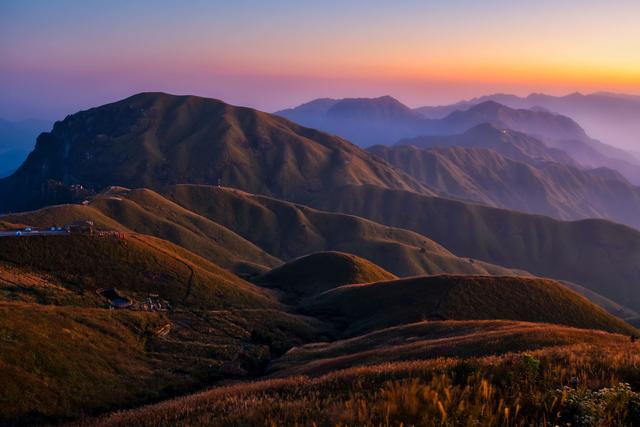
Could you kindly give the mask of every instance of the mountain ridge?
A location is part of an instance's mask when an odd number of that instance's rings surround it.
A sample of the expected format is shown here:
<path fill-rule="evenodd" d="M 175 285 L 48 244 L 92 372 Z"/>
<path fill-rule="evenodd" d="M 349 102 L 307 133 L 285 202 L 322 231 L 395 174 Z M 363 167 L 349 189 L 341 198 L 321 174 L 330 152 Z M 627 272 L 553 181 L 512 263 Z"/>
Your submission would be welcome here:
<path fill-rule="evenodd" d="M 529 158 L 518 151 L 514 157 L 511 151 L 498 148 L 504 155 L 488 148 L 464 148 L 457 144 L 444 147 L 429 143 L 434 148 L 419 148 L 409 145 L 388 147 L 384 146 L 371 147 L 369 151 L 380 156 L 392 165 L 398 167 L 435 190 L 461 200 L 474 201 L 492 206 L 524 212 L 546 215 L 563 220 L 574 220 L 592 218 L 604 218 L 640 229 L 640 187 L 633 186 L 618 172 L 606 168 L 594 169 L 585 169 L 557 162 Z M 419 138 L 402 142 L 407 144 L 425 142 L 433 139 Z M 448 141 L 457 141 L 454 137 Z"/>
<path fill-rule="evenodd" d="M 77 113 L 55 124 L 52 131 L 40 135 L 34 151 L 14 174 L 0 181 L 0 205 L 3 212 L 38 208 L 44 205 L 78 200 L 114 185 L 159 189 L 168 185 L 186 183 L 231 185 L 251 192 L 300 199 L 325 188 L 351 183 L 368 183 L 430 193 L 424 186 L 375 157 L 344 140 L 253 109 L 232 106 L 217 100 L 191 96 L 177 96 L 160 93 L 141 93 L 117 102 Z"/>

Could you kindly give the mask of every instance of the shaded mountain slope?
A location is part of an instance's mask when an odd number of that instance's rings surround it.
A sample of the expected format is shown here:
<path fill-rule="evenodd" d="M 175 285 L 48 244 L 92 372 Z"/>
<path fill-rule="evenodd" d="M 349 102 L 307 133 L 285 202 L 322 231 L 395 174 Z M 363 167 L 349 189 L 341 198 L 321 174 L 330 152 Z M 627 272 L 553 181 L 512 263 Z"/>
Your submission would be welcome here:
<path fill-rule="evenodd" d="M 611 170 L 586 170 L 555 162 L 522 162 L 503 156 L 492 150 L 459 147 L 421 149 L 411 146 L 397 146 L 393 147 L 377 146 L 368 150 L 400 168 L 437 191 L 459 199 L 475 201 L 492 206 L 551 216 L 560 219 L 570 220 L 590 218 L 604 218 L 635 227 L 640 229 L 640 187 L 633 186 L 621 175 Z"/>
<path fill-rule="evenodd" d="M 617 303 L 608 298 L 596 293 L 595 292 L 575 283 L 566 281 L 560 281 L 563 285 L 587 298 L 596 305 L 602 308 L 609 313 L 617 317 L 622 319 L 636 327 L 638 327 L 640 319 L 640 313 L 637 312 L 619 303 Z"/>
<path fill-rule="evenodd" d="M 393 279 L 397 277 L 374 264 L 362 258 L 350 254 L 338 252 L 318 252 L 295 259 L 256 278 L 255 282 L 263 286 L 280 289 L 287 295 L 294 298 L 312 296 L 345 284 L 366 283 Z"/>
<path fill-rule="evenodd" d="M 588 329 L 600 329 L 611 332 L 630 334 L 636 333 L 635 328 L 593 304 L 583 297 L 554 281 L 546 279 L 514 277 L 464 276 L 443 276 L 420 277 L 365 284 L 344 285 L 319 295 L 307 309 L 317 315 L 331 320 L 344 328 L 346 335 L 354 335 L 386 327 L 430 319 L 473 320 L 499 319 L 560 324 Z"/>
<path fill-rule="evenodd" d="M 445 118 L 435 121 L 443 131 L 437 132 L 428 132 L 424 134 L 449 134 L 462 132 L 478 124 L 485 123 L 491 123 L 501 128 L 505 128 L 525 133 L 538 138 L 548 145 L 564 151 L 576 161 L 585 166 L 594 168 L 607 167 L 618 171 L 635 184 L 640 184 L 640 164 L 634 155 L 625 155 L 623 151 L 607 145 L 592 138 L 571 118 L 547 111 L 511 108 L 493 101 L 486 101 L 471 107 L 463 111 L 455 111 Z"/>
<path fill-rule="evenodd" d="M 45 205 L 79 199 L 112 185 L 158 189 L 177 183 L 216 184 L 221 183 L 256 193 L 266 194 L 289 199 L 303 199 L 314 192 L 346 184 L 370 184 L 386 187 L 430 192 L 420 184 L 378 159 L 340 138 L 297 125 L 282 118 L 247 108 L 232 106 L 216 100 L 191 96 L 177 96 L 159 93 L 142 93 L 120 101 L 74 114 L 55 124 L 51 132 L 40 135 L 35 149 L 16 173 L 0 181 L 0 205 L 3 212 L 31 209 Z"/>
<path fill-rule="evenodd" d="M 416 231 L 440 243 L 459 256 L 466 256 L 513 268 L 519 268 L 542 276 L 575 282 L 636 311 L 640 308 L 640 292 L 636 285 L 640 277 L 640 231 L 604 220 L 585 220 L 573 222 L 564 222 L 545 217 L 465 203 L 434 197 L 427 197 L 408 192 L 384 190 L 369 186 L 359 187 L 344 187 L 312 202 L 315 207 L 331 211 L 359 215 L 384 224 Z"/>
<path fill-rule="evenodd" d="M 366 259 L 399 276 L 453 272 L 465 274 L 516 274 L 516 272 L 494 265 L 454 256 L 440 245 L 421 235 L 409 231 L 385 226 L 353 216 L 319 211 L 305 206 L 266 197 L 253 195 L 228 188 L 190 185 L 178 185 L 166 190 L 167 197 L 184 207 L 227 227 L 269 253 L 283 260 L 289 260 L 312 252 L 333 251 L 347 252 Z"/>

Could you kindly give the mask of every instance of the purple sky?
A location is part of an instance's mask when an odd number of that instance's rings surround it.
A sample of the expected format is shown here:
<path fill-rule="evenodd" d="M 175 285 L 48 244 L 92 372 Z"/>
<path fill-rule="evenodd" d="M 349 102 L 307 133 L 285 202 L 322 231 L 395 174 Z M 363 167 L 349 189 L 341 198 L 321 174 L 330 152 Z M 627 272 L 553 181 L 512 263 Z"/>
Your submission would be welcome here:
<path fill-rule="evenodd" d="M 188 2 L 139 0 L 86 1 L 4 0 L 0 4 L 0 117 L 10 119 L 37 118 L 58 119 L 76 111 L 119 99 L 141 91 L 162 91 L 180 94 L 197 94 L 270 111 L 293 106 L 317 97 L 339 97 L 392 95 L 411 106 L 446 103 L 493 92 L 508 92 L 523 95 L 533 91 L 559 94 L 605 90 L 640 94 L 640 28 L 637 24 L 640 6 L 637 0 L 619 0 L 615 6 L 596 0 L 483 1 L 463 0 L 441 1 L 409 0 L 390 2 L 374 0 L 334 1 L 253 0 L 219 1 L 192 0 Z"/>

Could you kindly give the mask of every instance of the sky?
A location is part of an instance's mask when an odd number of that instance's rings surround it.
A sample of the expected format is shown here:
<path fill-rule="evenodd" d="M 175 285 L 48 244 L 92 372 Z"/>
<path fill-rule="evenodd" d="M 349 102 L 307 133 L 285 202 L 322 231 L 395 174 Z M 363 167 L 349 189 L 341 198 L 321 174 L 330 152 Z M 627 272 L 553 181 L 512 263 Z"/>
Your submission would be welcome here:
<path fill-rule="evenodd" d="M 444 104 L 494 92 L 514 93 L 522 96 L 535 91 L 559 95 L 574 92 L 610 91 L 640 94 L 640 0 L 545 0 L 527 1 L 468 0 L 344 1 L 287 0 L 179 1 L 153 0 L 0 0 L 0 118 L 15 120 L 29 118 L 60 119 L 76 111 L 114 101 L 144 90 L 215 97 L 230 103 L 274 111 L 320 97 L 367 97 L 391 95 L 411 106 Z"/>

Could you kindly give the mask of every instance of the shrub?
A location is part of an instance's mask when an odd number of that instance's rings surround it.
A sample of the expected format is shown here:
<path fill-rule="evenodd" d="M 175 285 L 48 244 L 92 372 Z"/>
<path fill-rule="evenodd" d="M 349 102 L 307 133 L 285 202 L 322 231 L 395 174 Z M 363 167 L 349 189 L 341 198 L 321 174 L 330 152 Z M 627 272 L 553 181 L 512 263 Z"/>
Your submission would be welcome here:
<path fill-rule="evenodd" d="M 636 392 L 632 391 L 628 383 L 620 383 L 615 386 L 594 391 L 587 389 L 577 389 L 566 386 L 557 392 L 563 408 L 561 412 L 561 420 L 572 426 L 588 427 L 606 425 L 636 425 L 640 419 L 640 395 Z"/>

